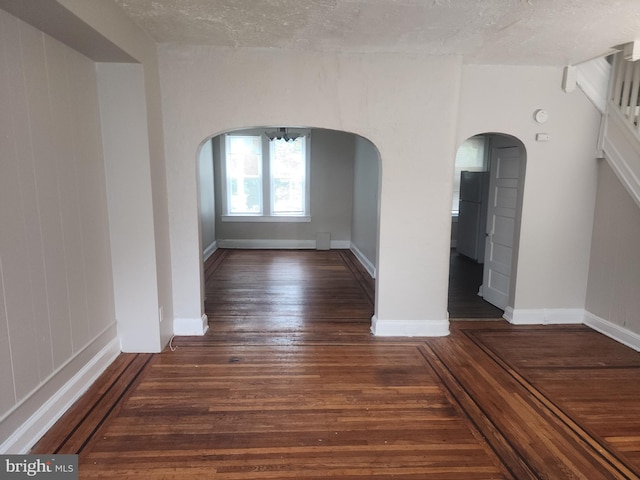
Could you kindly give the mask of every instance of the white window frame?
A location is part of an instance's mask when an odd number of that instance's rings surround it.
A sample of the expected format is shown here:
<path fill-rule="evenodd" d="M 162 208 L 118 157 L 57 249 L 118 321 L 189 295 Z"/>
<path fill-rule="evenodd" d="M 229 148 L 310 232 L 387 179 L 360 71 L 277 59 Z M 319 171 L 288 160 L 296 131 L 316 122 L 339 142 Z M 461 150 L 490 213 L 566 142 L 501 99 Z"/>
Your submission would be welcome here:
<path fill-rule="evenodd" d="M 269 201 L 269 206 L 272 216 L 285 217 L 291 217 L 306 216 L 308 212 L 307 192 L 308 176 L 308 166 L 306 161 L 307 155 L 307 140 L 305 136 L 301 136 L 295 141 L 302 140 L 303 169 L 304 167 L 302 182 L 302 212 L 287 212 L 279 213 L 275 212 L 275 205 L 276 201 L 275 196 L 275 183 L 276 177 L 272 174 L 274 161 L 274 152 L 277 140 L 269 141 L 269 186 L 270 194 Z"/>
<path fill-rule="evenodd" d="M 258 167 L 258 178 L 260 181 L 259 205 L 258 212 L 243 212 L 233 213 L 229 212 L 231 205 L 231 179 L 227 174 L 227 163 L 226 152 L 229 146 L 230 139 L 234 137 L 247 138 L 255 138 L 260 136 L 243 133 L 237 134 L 224 135 L 224 147 L 225 155 L 222 159 L 223 169 L 225 173 L 224 177 L 225 205 L 225 210 L 229 215 L 240 216 L 259 216 L 263 214 L 264 210 L 264 188 L 262 180 L 264 176 L 263 166 L 264 162 L 263 153 L 263 146 L 260 147 L 261 152 Z M 238 184 L 236 188 L 240 189 L 242 185 Z"/>
<path fill-rule="evenodd" d="M 311 222 L 310 205 L 310 166 L 311 136 L 309 129 L 293 129 L 296 133 L 300 133 L 304 139 L 305 170 L 304 191 L 304 211 L 301 215 L 291 214 L 273 214 L 273 207 L 272 183 L 271 174 L 271 149 L 270 142 L 262 130 L 255 129 L 224 133 L 220 146 L 220 165 L 223 178 L 220 183 L 222 188 L 221 197 L 223 213 L 221 217 L 222 222 Z M 261 174 L 262 178 L 262 213 L 248 213 L 234 214 L 229 212 L 229 180 L 226 174 L 226 154 L 227 136 L 261 136 L 262 156 Z"/>

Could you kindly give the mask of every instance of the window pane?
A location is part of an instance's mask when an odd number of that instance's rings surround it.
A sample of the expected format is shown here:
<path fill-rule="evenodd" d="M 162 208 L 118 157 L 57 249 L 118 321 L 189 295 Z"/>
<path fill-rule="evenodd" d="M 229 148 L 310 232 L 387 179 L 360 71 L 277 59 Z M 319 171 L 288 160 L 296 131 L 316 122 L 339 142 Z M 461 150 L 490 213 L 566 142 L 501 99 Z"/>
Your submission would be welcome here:
<path fill-rule="evenodd" d="M 295 141 L 276 140 L 270 141 L 271 164 L 271 181 L 272 211 L 273 215 L 305 215 L 306 170 L 305 137 L 298 137 Z"/>
<path fill-rule="evenodd" d="M 460 183 L 460 176 L 462 171 L 487 171 L 487 167 L 485 157 L 485 137 L 480 136 L 467 139 L 459 148 L 456 155 L 455 164 L 455 170 L 453 184 L 452 213 L 457 214 L 459 207 Z"/>
<path fill-rule="evenodd" d="M 229 214 L 262 214 L 262 159 L 261 136 L 248 136 L 226 135 L 226 167 L 227 189 L 227 206 Z"/>

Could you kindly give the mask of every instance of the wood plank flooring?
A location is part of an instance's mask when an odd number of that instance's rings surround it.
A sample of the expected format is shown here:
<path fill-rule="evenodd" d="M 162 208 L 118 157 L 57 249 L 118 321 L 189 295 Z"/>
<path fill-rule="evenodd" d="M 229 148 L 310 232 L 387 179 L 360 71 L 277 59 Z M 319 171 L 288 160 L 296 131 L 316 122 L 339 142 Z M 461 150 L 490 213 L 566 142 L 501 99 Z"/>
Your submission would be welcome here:
<path fill-rule="evenodd" d="M 486 301 L 478 295 L 479 288 L 483 282 L 483 273 L 484 265 L 476 262 L 457 253 L 456 249 L 451 249 L 448 298 L 448 311 L 451 319 L 492 318 L 500 318 L 505 312 Z"/>
<path fill-rule="evenodd" d="M 34 453 L 79 453 L 80 478 L 210 479 L 597 479 L 640 478 L 640 354 L 582 326 L 514 327 L 501 320 L 452 322 L 452 335 L 444 338 L 376 338 L 368 333 L 373 309 L 373 283 L 348 251 L 218 251 L 205 265 L 207 302 L 211 330 L 203 337 L 179 337 L 160 355 L 121 355 L 95 385 L 33 449 Z"/>

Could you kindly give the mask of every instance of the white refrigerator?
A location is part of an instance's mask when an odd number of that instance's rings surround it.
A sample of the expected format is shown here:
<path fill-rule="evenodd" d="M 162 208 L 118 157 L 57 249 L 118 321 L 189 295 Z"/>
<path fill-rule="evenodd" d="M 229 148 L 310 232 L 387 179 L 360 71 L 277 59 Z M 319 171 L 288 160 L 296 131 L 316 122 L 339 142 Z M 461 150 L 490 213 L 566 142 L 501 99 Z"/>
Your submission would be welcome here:
<path fill-rule="evenodd" d="M 488 192 L 489 188 L 489 172 L 482 172 L 462 171 L 460 182 L 460 197 L 459 204 L 457 249 L 458 253 L 463 255 L 480 263 L 484 263 Z"/>

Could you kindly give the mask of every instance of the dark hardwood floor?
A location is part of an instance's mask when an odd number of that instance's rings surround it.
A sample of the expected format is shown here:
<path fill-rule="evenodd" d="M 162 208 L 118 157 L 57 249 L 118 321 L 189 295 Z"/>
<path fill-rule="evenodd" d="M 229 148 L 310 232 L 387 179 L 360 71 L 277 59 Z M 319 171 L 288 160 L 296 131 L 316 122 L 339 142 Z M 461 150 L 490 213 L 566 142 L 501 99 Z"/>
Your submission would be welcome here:
<path fill-rule="evenodd" d="M 479 288 L 483 282 L 483 273 L 484 265 L 476 262 L 462 255 L 458 254 L 455 249 L 451 249 L 448 300 L 448 308 L 450 319 L 454 320 L 459 319 L 470 319 L 487 318 L 492 319 L 501 318 L 504 311 L 487 302 L 478 295 Z"/>
<path fill-rule="evenodd" d="M 582 326 L 513 326 L 503 321 L 454 321 L 449 338 L 376 338 L 368 333 L 373 309 L 373 283 L 348 251 L 260 251 L 220 250 L 207 262 L 205 274 L 210 331 L 203 337 L 179 337 L 162 354 L 122 354 L 94 386 L 33 449 L 34 453 L 79 453 L 80 478 L 211 479 L 580 479 L 640 478 L 640 354 Z"/>

